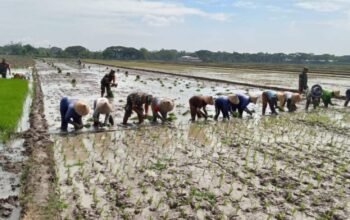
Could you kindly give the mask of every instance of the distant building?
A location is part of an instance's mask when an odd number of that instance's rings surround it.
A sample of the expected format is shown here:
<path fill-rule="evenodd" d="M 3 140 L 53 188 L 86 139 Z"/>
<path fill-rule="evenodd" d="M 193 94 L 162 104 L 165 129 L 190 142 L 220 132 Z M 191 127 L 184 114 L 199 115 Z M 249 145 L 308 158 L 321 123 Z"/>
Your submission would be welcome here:
<path fill-rule="evenodd" d="M 202 62 L 202 61 L 201 59 L 197 57 L 187 56 L 183 56 L 178 59 L 180 62 Z"/>

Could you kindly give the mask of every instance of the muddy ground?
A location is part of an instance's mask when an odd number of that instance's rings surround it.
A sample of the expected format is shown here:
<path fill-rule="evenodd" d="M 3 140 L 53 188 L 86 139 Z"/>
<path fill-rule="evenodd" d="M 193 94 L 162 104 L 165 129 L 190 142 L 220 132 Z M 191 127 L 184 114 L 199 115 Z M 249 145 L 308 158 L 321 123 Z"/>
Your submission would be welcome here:
<path fill-rule="evenodd" d="M 195 94 L 216 95 L 239 91 L 260 94 L 258 89 L 156 74 L 138 71 L 129 71 L 129 76 L 124 75 L 124 69 L 117 74 L 118 87 L 113 89 L 115 97 L 112 101 L 115 108 L 114 117 L 118 124 L 122 121 L 123 111 L 127 95 L 134 91 L 145 91 L 155 95 L 175 99 L 176 105 L 174 112 L 177 118 L 171 125 L 152 125 L 148 122 L 139 127 L 133 126 L 128 129 L 116 126 L 112 132 L 94 133 L 92 128 L 84 128 L 81 134 L 60 134 L 59 100 L 63 96 L 82 99 L 92 104 L 94 99 L 100 97 L 99 82 L 103 75 L 109 71 L 110 67 L 94 65 L 90 65 L 80 68 L 73 63 L 55 62 L 53 66 L 38 60 L 37 64 L 44 95 L 45 113 L 51 138 L 54 144 L 54 153 L 58 183 L 56 190 L 60 196 L 61 217 L 69 219 L 210 219 L 308 219 L 325 218 L 346 219 L 350 214 L 349 200 L 350 190 L 350 156 L 349 147 L 350 123 L 349 118 L 350 111 L 341 107 L 342 102 L 336 101 L 338 105 L 329 109 L 321 108 L 308 114 L 303 111 L 304 101 L 300 104 L 298 112 L 293 114 L 281 113 L 278 117 L 268 116 L 261 118 L 261 103 L 249 107 L 257 111 L 253 117 L 245 116 L 243 120 L 233 118 L 230 122 L 214 122 L 211 118 L 208 122 L 189 123 L 188 98 Z M 85 119 L 85 124 L 91 124 L 91 114 Z M 214 107 L 209 107 L 209 114 L 214 115 Z M 55 67 L 59 67 L 64 71 L 59 75 Z M 72 79 L 76 79 L 76 85 L 71 83 Z"/>

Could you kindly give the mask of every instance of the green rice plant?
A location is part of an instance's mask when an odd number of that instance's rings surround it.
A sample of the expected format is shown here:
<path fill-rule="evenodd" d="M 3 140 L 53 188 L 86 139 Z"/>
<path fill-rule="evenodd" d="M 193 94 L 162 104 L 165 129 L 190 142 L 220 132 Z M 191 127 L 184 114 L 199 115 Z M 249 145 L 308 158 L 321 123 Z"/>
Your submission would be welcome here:
<path fill-rule="evenodd" d="M 5 140 L 9 137 L 9 134 L 15 130 L 17 126 L 18 121 L 22 115 L 23 105 L 28 92 L 28 81 L 19 79 L 0 79 L 0 107 L 1 105 L 0 112 L 0 139 Z"/>

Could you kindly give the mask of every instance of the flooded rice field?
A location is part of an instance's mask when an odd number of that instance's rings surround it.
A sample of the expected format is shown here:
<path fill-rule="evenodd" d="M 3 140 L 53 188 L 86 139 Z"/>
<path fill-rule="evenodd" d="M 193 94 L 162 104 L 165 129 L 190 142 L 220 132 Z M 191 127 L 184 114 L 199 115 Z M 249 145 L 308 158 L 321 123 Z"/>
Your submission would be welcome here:
<path fill-rule="evenodd" d="M 350 214 L 349 200 L 350 190 L 350 110 L 341 107 L 342 103 L 336 100 L 337 106 L 328 109 L 320 108 L 307 114 L 303 111 L 305 100 L 300 104 L 297 113 L 282 113 L 278 116 L 261 117 L 261 100 L 256 104 L 248 107 L 256 111 L 253 117 L 246 116 L 242 119 L 233 118 L 229 121 L 201 121 L 194 123 L 189 123 L 188 100 L 194 94 L 213 95 L 215 96 L 232 92 L 248 92 L 257 95 L 261 93 L 259 89 L 157 74 L 146 72 L 129 70 L 128 77 L 123 73 L 127 70 L 122 69 L 116 74 L 118 87 L 113 89 L 114 95 L 112 102 L 115 109 L 113 115 L 117 124 L 122 121 L 124 105 L 128 94 L 135 91 L 149 92 L 155 96 L 174 98 L 176 105 L 174 112 L 177 119 L 170 124 L 160 124 L 154 125 L 147 121 L 141 126 L 133 126 L 127 129 L 117 125 L 106 132 L 97 133 L 88 126 L 78 133 L 63 134 L 59 132 L 60 121 L 59 102 L 63 96 L 82 99 L 92 104 L 94 99 L 100 97 L 100 79 L 108 72 L 111 67 L 92 65 L 81 68 L 72 63 L 53 63 L 62 69 L 62 73 L 58 74 L 56 69 L 47 63 L 38 61 L 37 66 L 44 95 L 45 113 L 54 147 L 55 167 L 58 178 L 58 190 L 62 204 L 61 218 L 72 219 L 320 219 L 347 219 Z M 84 119 L 85 124 L 92 124 L 90 115 Z M 209 115 L 214 115 L 214 107 L 210 106 L 208 111 Z M 72 79 L 76 79 L 77 83 L 72 85 Z"/>

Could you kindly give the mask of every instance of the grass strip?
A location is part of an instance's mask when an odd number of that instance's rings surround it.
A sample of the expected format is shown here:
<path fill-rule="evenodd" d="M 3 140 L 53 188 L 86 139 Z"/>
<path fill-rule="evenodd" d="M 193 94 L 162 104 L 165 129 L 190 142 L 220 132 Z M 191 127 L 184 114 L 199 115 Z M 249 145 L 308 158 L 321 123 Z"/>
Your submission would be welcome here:
<path fill-rule="evenodd" d="M 22 114 L 24 102 L 28 91 L 28 80 L 12 79 L 0 79 L 0 135 L 0 139 L 4 141 L 8 138 L 10 133 L 16 129 L 18 121 Z"/>

